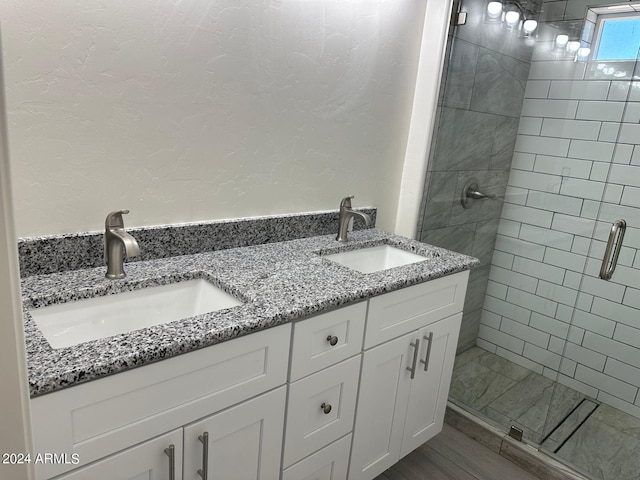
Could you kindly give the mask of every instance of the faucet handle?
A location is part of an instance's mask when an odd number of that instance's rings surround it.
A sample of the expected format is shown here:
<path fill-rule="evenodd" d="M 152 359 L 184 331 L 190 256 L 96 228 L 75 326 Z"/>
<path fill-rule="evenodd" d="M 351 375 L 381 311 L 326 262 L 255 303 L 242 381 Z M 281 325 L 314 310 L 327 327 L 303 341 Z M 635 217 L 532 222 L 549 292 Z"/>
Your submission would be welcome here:
<path fill-rule="evenodd" d="M 124 223 L 122 217 L 123 214 L 128 214 L 130 210 L 126 209 L 122 209 L 124 210 L 114 211 L 109 213 L 106 218 L 105 223 L 105 228 L 124 228 Z"/>
<path fill-rule="evenodd" d="M 349 196 L 345 197 L 344 197 L 341 202 L 340 207 L 352 208 L 351 200 L 354 198 L 354 195 Z"/>

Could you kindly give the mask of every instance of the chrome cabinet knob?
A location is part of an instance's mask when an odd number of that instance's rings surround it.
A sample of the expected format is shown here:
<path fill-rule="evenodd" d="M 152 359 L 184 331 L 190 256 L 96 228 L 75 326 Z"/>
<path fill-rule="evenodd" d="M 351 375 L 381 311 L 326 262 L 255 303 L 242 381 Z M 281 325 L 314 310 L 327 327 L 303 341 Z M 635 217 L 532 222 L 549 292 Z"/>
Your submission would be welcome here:
<path fill-rule="evenodd" d="M 331 344 L 329 345 L 334 346 L 338 343 L 338 338 L 337 336 L 330 335 L 327 337 L 327 341 Z"/>
<path fill-rule="evenodd" d="M 332 406 L 328 403 L 323 402 L 321 405 L 321 409 L 322 409 L 324 414 L 328 414 L 331 412 L 332 408 Z"/>

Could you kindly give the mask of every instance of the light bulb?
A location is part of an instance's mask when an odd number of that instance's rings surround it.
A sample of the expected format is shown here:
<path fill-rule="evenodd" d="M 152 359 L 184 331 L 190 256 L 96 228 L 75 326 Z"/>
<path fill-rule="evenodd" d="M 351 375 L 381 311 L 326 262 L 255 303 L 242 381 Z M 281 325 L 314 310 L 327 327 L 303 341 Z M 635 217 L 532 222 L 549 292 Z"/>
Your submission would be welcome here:
<path fill-rule="evenodd" d="M 497 1 L 492 1 L 488 3 L 487 8 L 487 16 L 492 19 L 496 19 L 501 16 L 503 8 L 503 6 L 501 2 Z"/>
<path fill-rule="evenodd" d="M 577 52 L 577 56 L 580 58 L 587 58 L 589 55 L 591 51 L 590 48 L 586 47 L 581 47 L 583 48 L 579 48 Z"/>
<path fill-rule="evenodd" d="M 505 20 L 507 24 L 507 25 L 512 26 L 516 25 L 519 22 L 520 18 L 520 13 L 512 10 L 505 13 Z"/>
<path fill-rule="evenodd" d="M 556 36 L 555 42 L 558 47 L 564 47 L 568 44 L 569 39 L 568 35 L 561 34 Z"/>
<path fill-rule="evenodd" d="M 530 19 L 526 19 L 528 20 L 525 20 L 522 27 L 525 33 L 529 34 L 536 30 L 538 23 L 536 20 Z"/>
<path fill-rule="evenodd" d="M 569 41 L 567 48 L 569 52 L 573 53 L 577 52 L 580 48 L 580 42 L 578 41 L 571 41 L 570 43 Z"/>

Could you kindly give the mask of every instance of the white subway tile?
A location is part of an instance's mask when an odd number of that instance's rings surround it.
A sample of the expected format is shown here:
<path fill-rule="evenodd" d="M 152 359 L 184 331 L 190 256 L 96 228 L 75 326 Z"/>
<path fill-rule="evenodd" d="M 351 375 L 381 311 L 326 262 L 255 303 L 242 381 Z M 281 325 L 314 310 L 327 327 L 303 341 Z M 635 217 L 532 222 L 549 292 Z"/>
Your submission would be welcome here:
<path fill-rule="evenodd" d="M 590 239 L 588 238 L 575 236 L 577 237 L 574 237 L 570 251 L 574 253 L 586 256 L 588 254 L 590 245 Z"/>
<path fill-rule="evenodd" d="M 536 292 L 538 296 L 552 300 L 559 303 L 571 306 L 575 305 L 577 297 L 578 291 L 556 284 L 540 280 Z"/>
<path fill-rule="evenodd" d="M 530 207 L 536 208 L 573 215 L 580 215 L 582 210 L 583 200 L 578 198 L 554 194 L 532 190 L 529 193 L 526 205 Z"/>
<path fill-rule="evenodd" d="M 575 308 L 587 312 L 591 311 L 592 303 L 593 305 L 594 296 L 583 292 L 580 292 L 576 301 Z M 578 291 L 580 288 L 578 286 Z"/>
<path fill-rule="evenodd" d="M 499 329 L 502 318 L 501 316 L 487 310 L 482 310 L 481 316 L 480 323 L 495 329 Z"/>
<path fill-rule="evenodd" d="M 514 221 L 523 221 L 529 224 L 536 225 L 544 228 L 548 228 L 551 226 L 554 216 L 553 212 L 528 207 L 520 205 L 505 203 L 502 210 L 502 218 Z"/>
<path fill-rule="evenodd" d="M 530 321 L 530 326 L 537 329 L 548 333 L 556 337 L 563 338 L 567 337 L 569 328 L 569 324 L 565 323 L 553 318 L 542 315 L 536 312 L 533 312 Z"/>
<path fill-rule="evenodd" d="M 625 107 L 623 116 L 622 121 L 628 123 L 640 123 L 640 103 L 628 102 Z"/>
<path fill-rule="evenodd" d="M 594 220 L 557 213 L 553 215 L 552 230 L 561 231 L 585 237 L 591 237 L 594 230 L 595 224 Z"/>
<path fill-rule="evenodd" d="M 507 286 L 490 280 L 487 283 L 486 291 L 486 295 L 490 295 L 497 298 L 504 300 L 506 299 L 507 290 Z"/>
<path fill-rule="evenodd" d="M 542 125 L 541 135 L 545 136 L 575 139 L 592 140 L 598 140 L 601 126 L 601 122 L 593 121 L 587 121 L 549 118 L 545 118 Z"/>
<path fill-rule="evenodd" d="M 609 171 L 610 164 L 603 162 L 593 162 L 591 172 L 589 176 L 590 180 L 603 182 L 607 180 L 607 176 Z"/>
<path fill-rule="evenodd" d="M 596 235 L 602 235 L 602 238 L 605 242 L 608 237 L 611 224 L 617 219 L 621 218 L 627 220 L 627 235 L 625 235 L 625 245 L 632 246 L 634 243 L 632 238 L 626 239 L 627 236 L 632 237 L 630 228 L 640 225 L 640 209 L 638 208 L 622 205 L 617 205 L 609 203 L 602 203 L 600 217 L 603 222 L 603 228 L 596 231 Z M 634 183 L 637 179 L 633 179 Z"/>
<path fill-rule="evenodd" d="M 583 207 L 580 216 L 584 218 L 597 219 L 599 211 L 600 205 L 600 201 L 592 200 L 583 200 Z"/>
<path fill-rule="evenodd" d="M 638 349 L 636 348 L 606 337 L 586 331 L 582 344 L 585 347 L 628 364 L 637 364 L 638 358 Z"/>
<path fill-rule="evenodd" d="M 580 309 L 576 309 L 573 318 L 573 325 L 594 333 L 611 338 L 613 335 L 616 323 L 605 318 L 583 311 Z"/>
<path fill-rule="evenodd" d="M 550 336 L 549 334 L 523 324 L 504 318 L 503 318 L 500 329 L 504 333 L 521 339 L 526 342 L 531 343 L 543 348 L 547 348 Z"/>
<path fill-rule="evenodd" d="M 508 185 L 515 187 L 524 188 L 555 193 L 559 193 L 562 177 L 558 176 L 539 173 L 516 170 L 511 170 Z"/>
<path fill-rule="evenodd" d="M 640 124 L 635 124 L 623 123 L 621 126 L 619 135 L 618 140 L 620 143 L 633 144 L 637 145 L 640 144 Z"/>
<path fill-rule="evenodd" d="M 640 309 L 640 290 L 628 286 L 625 291 L 623 303 L 628 306 L 635 308 Z M 638 273 L 636 269 L 626 269 L 633 272 L 634 280 L 634 285 L 638 285 Z M 616 280 L 619 281 L 624 282 L 624 278 L 617 277 Z M 618 269 L 616 269 L 614 276 L 618 276 Z M 629 285 L 629 282 L 625 282 L 624 285 Z M 640 310 L 638 314 L 640 318 Z M 621 269 L 624 267 L 620 267 Z M 609 299 L 612 300 L 616 299 Z"/>
<path fill-rule="evenodd" d="M 580 100 L 575 118 L 587 120 L 596 120 L 614 122 L 621 122 L 625 103 L 624 102 L 594 101 L 581 101 Z"/>
<path fill-rule="evenodd" d="M 480 338 L 476 338 L 476 346 L 477 346 L 483 349 L 492 353 L 496 353 L 497 346 L 492 343 L 489 342 Z"/>
<path fill-rule="evenodd" d="M 561 360 L 560 371 L 559 369 L 560 373 L 570 377 L 572 377 L 575 375 L 575 371 L 577 366 L 576 362 L 565 357 Z"/>
<path fill-rule="evenodd" d="M 520 230 L 521 222 L 515 222 L 507 220 L 501 219 L 499 225 L 498 230 L 498 234 L 507 236 L 512 237 L 518 237 Z"/>
<path fill-rule="evenodd" d="M 539 261 L 542 261 L 544 254 L 544 246 L 535 244 L 533 243 L 510 237 L 499 235 L 497 238 L 495 248 L 500 251 L 513 254 L 517 256 L 521 256 Z"/>
<path fill-rule="evenodd" d="M 608 358 L 604 372 L 604 373 L 611 376 L 637 387 L 640 386 L 640 369 L 616 360 L 612 358 Z"/>
<path fill-rule="evenodd" d="M 567 270 L 565 273 L 565 277 L 562 285 L 579 290 L 582 278 L 581 274 L 573 271 Z"/>
<path fill-rule="evenodd" d="M 640 408 L 611 395 L 603 391 L 600 391 L 597 398 L 601 402 L 611 406 L 623 412 L 636 417 L 636 418 L 640 418 Z M 636 405 L 639 405 L 640 396 L 636 401 Z"/>
<path fill-rule="evenodd" d="M 535 294 L 538 282 L 538 279 L 528 275 L 523 274 L 502 268 L 493 265 L 490 271 L 489 278 L 494 281 L 507 286 L 512 286 L 519 289 L 527 291 Z"/>
<path fill-rule="evenodd" d="M 544 258 L 544 263 L 571 270 L 575 272 L 582 272 L 584 268 L 586 260 L 586 256 L 566 252 L 566 251 L 556 249 L 549 247 L 546 250 Z"/>
<path fill-rule="evenodd" d="M 495 353 L 500 356 L 510 361 L 539 374 L 543 374 L 543 367 L 540 365 L 526 358 L 504 349 L 498 347 Z"/>
<path fill-rule="evenodd" d="M 590 175 L 593 162 L 586 160 L 552 156 L 538 155 L 537 154 L 533 170 L 537 172 L 570 177 L 588 179 Z"/>
<path fill-rule="evenodd" d="M 616 204 L 620 204 L 623 192 L 623 186 L 610 183 L 606 185 L 604 193 L 601 201 Z"/>
<path fill-rule="evenodd" d="M 612 301 L 620 303 L 624 295 L 625 287 L 615 283 L 603 281 L 602 279 L 596 278 L 591 276 L 585 275 L 582 282 L 581 289 L 583 292 L 591 294 L 595 296 L 607 298 Z"/>
<path fill-rule="evenodd" d="M 583 79 L 586 69 L 586 63 L 578 62 L 560 62 L 553 60 L 551 61 L 540 61 L 532 62 L 529 77 L 530 80 L 544 80 L 567 79 Z"/>
<path fill-rule="evenodd" d="M 570 251 L 573 241 L 573 235 L 568 234 L 563 232 L 559 232 L 530 225 L 523 224 L 520 231 L 520 237 L 522 240 L 565 250 Z M 530 255 L 520 254 L 528 258 L 532 258 Z M 513 253 L 519 254 L 515 252 L 509 252 Z"/>
<path fill-rule="evenodd" d="M 572 140 L 571 143 L 568 154 L 569 157 L 603 162 L 610 162 L 612 158 L 615 145 L 614 143 L 607 143 L 594 141 L 576 140 Z"/>
<path fill-rule="evenodd" d="M 515 152 L 513 156 L 511 168 L 516 169 L 529 171 L 533 170 L 533 168 L 535 161 L 535 154 L 518 152 Z"/>
<path fill-rule="evenodd" d="M 615 122 L 603 122 L 597 140 L 603 142 L 616 142 L 620 128 L 620 124 Z"/>
<path fill-rule="evenodd" d="M 528 324 L 531 315 L 531 311 L 513 303 L 501 300 L 495 297 L 485 296 L 484 309 L 495 314 L 520 322 L 518 323 Z"/>
<path fill-rule="evenodd" d="M 575 344 L 580 344 L 583 342 L 584 336 L 586 332 L 584 329 L 578 327 L 572 326 L 570 326 L 567 340 Z"/>
<path fill-rule="evenodd" d="M 603 195 L 605 186 L 606 184 L 602 182 L 596 182 L 588 180 L 565 177 L 564 176 L 560 190 L 560 194 L 594 200 L 601 200 Z"/>
<path fill-rule="evenodd" d="M 507 301 L 513 304 L 529 310 L 537 312 L 547 316 L 555 316 L 558 303 L 553 301 L 539 297 L 536 295 L 513 288 L 510 287 L 507 294 Z"/>
<path fill-rule="evenodd" d="M 612 158 L 613 163 L 630 164 L 634 150 L 634 146 L 626 144 L 617 144 L 614 150 L 613 159 Z M 640 162 L 640 149 L 639 147 L 638 159 Z"/>
<path fill-rule="evenodd" d="M 548 350 L 559 355 L 563 355 L 564 348 L 566 341 L 560 338 L 551 336 L 550 341 L 549 340 Z"/>
<path fill-rule="evenodd" d="M 614 164 L 611 167 L 609 177 L 609 182 L 624 185 L 628 185 L 640 187 L 640 166 Z"/>
<path fill-rule="evenodd" d="M 547 98 L 551 82 L 546 80 L 539 81 L 537 80 L 529 80 L 526 85 L 525 92 L 525 98 Z"/>
<path fill-rule="evenodd" d="M 555 266 L 521 257 L 515 257 L 513 264 L 513 270 L 536 278 L 546 280 L 561 286 L 564 276 L 565 270 Z"/>
<path fill-rule="evenodd" d="M 564 375 L 559 375 L 557 381 L 561 384 L 580 392 L 587 396 L 595 399 L 598 394 L 598 390 L 591 386 L 578 381 L 568 376 Z"/>
<path fill-rule="evenodd" d="M 551 82 L 548 98 L 561 99 L 596 100 L 606 100 L 608 94 L 610 82 L 606 81 L 596 81 L 592 80 L 584 81 L 575 81 L 557 80 Z"/>
<path fill-rule="evenodd" d="M 615 396 L 628 402 L 633 402 L 635 398 L 638 389 L 633 386 L 609 376 L 579 364 L 576 369 L 575 378 L 577 380 L 601 390 L 608 392 Z"/>
<path fill-rule="evenodd" d="M 533 361 L 555 370 L 559 370 L 560 362 L 562 357 L 559 355 L 529 343 L 526 343 L 524 347 L 523 355 Z"/>
<path fill-rule="evenodd" d="M 524 347 L 524 342 L 521 340 L 489 327 L 481 324 L 479 328 L 478 337 L 491 343 L 510 351 L 514 352 L 518 354 L 522 354 Z"/>
<path fill-rule="evenodd" d="M 492 258 L 492 266 L 499 267 L 510 270 L 512 267 L 514 256 L 515 255 L 506 253 L 496 250 L 494 250 Z"/>
<path fill-rule="evenodd" d="M 572 343 L 566 341 L 565 352 L 566 357 L 575 361 L 580 364 L 585 365 L 600 372 L 604 370 L 607 357 L 601 354 Z"/>
<path fill-rule="evenodd" d="M 634 148 L 630 163 L 634 165 L 640 165 L 640 146 L 635 145 Z M 621 148 L 620 146 L 617 148 Z"/>
<path fill-rule="evenodd" d="M 571 306 L 559 304 L 558 309 L 556 313 L 555 318 L 566 323 L 570 323 L 573 316 L 574 308 Z M 578 342 L 573 341 L 577 344 Z"/>
<path fill-rule="evenodd" d="M 625 325 L 618 323 L 615 328 L 613 338 L 621 342 L 635 347 L 640 349 L 640 329 L 635 328 Z"/>
<path fill-rule="evenodd" d="M 628 93 L 629 95 L 630 82 L 626 81 L 613 81 L 609 90 L 607 100 L 612 101 L 619 101 L 623 102 L 627 101 Z"/>
<path fill-rule="evenodd" d="M 521 117 L 519 124 L 518 131 L 519 134 L 532 135 L 540 135 L 542 129 L 542 125 L 543 119 L 535 117 Z"/>
<path fill-rule="evenodd" d="M 621 203 L 624 205 L 634 206 L 640 208 L 640 188 L 627 186 L 624 189 L 621 200 Z"/>
<path fill-rule="evenodd" d="M 568 156 L 570 140 L 566 139 L 525 135 L 518 134 L 515 146 L 515 152 L 538 154 L 542 154 L 560 156 Z"/>
<path fill-rule="evenodd" d="M 559 118 L 572 119 L 576 118 L 576 113 L 578 109 L 578 101 L 574 100 L 558 100 L 536 99 L 524 99 L 521 116 L 528 116 L 550 118 Z M 621 119 L 621 114 L 619 120 Z"/>
<path fill-rule="evenodd" d="M 505 193 L 505 202 L 513 204 L 522 205 L 526 205 L 527 199 L 529 192 L 529 190 L 517 187 L 507 186 Z"/>

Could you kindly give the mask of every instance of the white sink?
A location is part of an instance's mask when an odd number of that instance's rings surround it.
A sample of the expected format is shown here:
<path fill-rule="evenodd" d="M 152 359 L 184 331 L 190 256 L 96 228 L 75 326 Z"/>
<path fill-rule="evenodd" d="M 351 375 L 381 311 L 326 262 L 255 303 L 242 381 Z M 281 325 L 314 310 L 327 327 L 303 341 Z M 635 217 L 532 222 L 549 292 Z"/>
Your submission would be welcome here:
<path fill-rule="evenodd" d="M 107 337 L 202 314 L 241 305 L 239 300 L 202 279 L 196 279 L 161 286 L 145 288 L 129 292 L 54 305 L 30 310 L 30 314 L 53 349 L 72 346 L 81 343 Z"/>
<path fill-rule="evenodd" d="M 371 273 L 426 260 L 428 258 L 387 245 L 379 245 L 381 246 L 370 247 L 333 254 L 326 255 L 325 258 L 362 273 Z"/>

